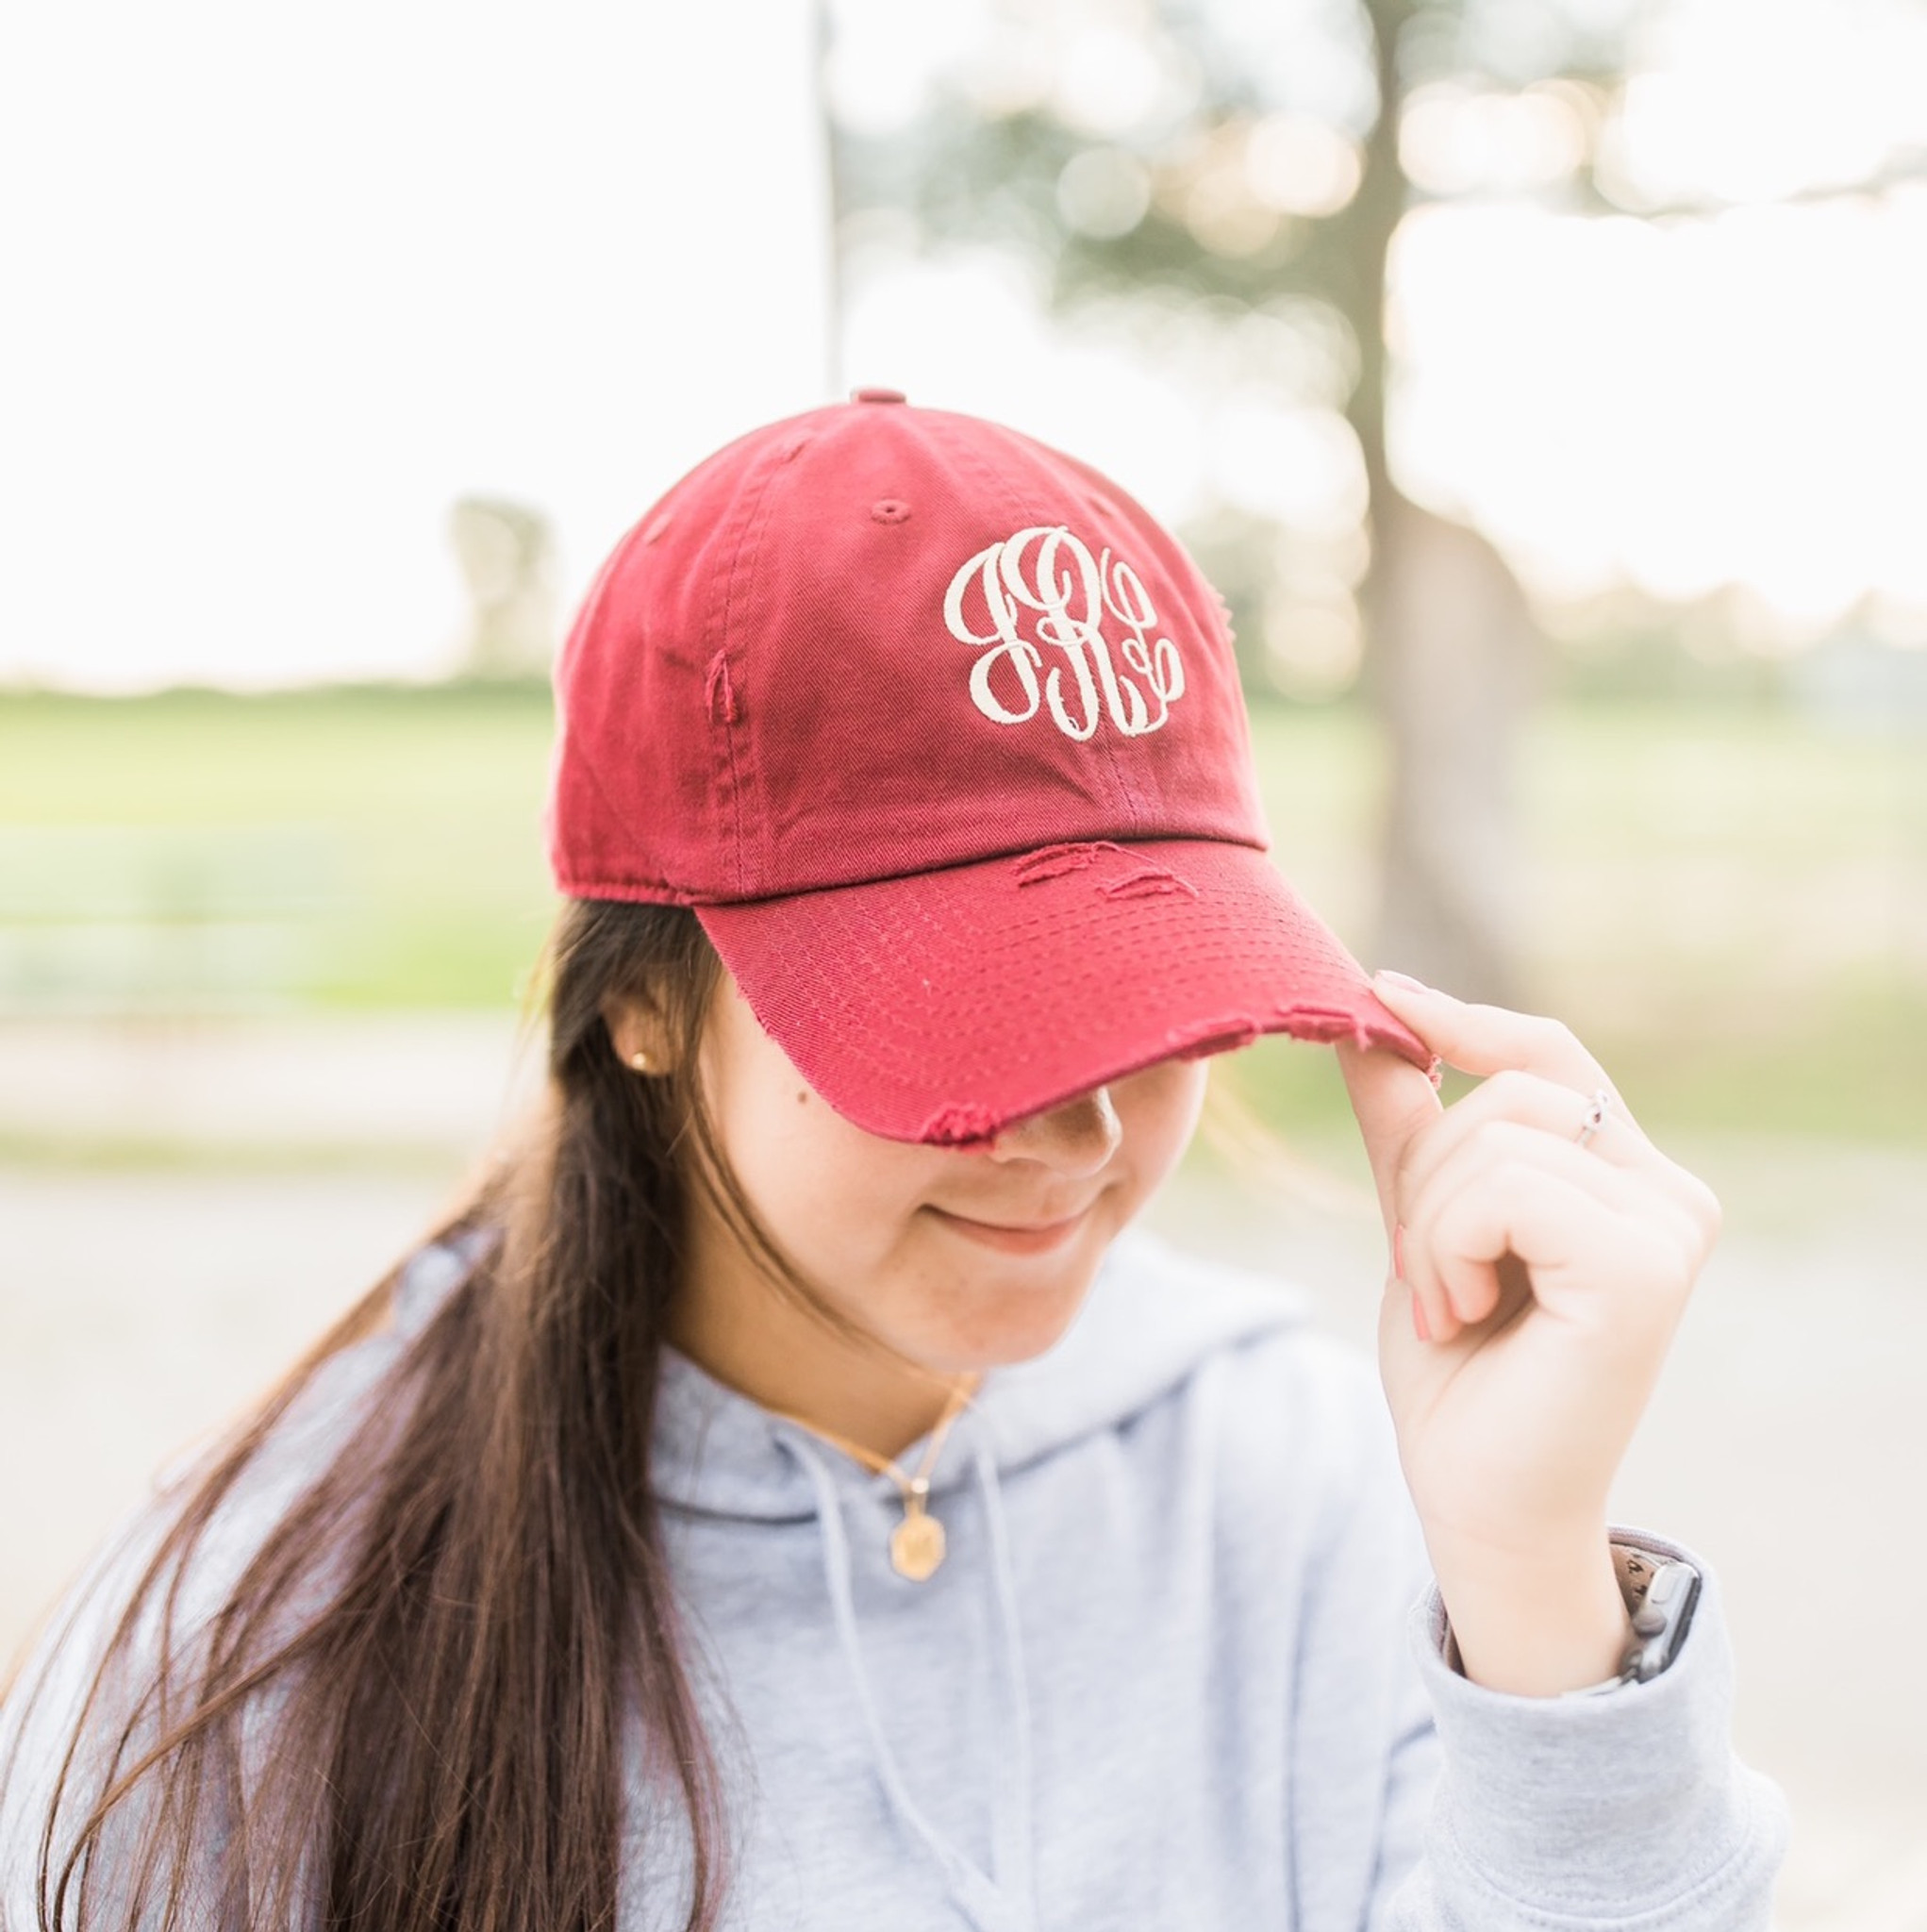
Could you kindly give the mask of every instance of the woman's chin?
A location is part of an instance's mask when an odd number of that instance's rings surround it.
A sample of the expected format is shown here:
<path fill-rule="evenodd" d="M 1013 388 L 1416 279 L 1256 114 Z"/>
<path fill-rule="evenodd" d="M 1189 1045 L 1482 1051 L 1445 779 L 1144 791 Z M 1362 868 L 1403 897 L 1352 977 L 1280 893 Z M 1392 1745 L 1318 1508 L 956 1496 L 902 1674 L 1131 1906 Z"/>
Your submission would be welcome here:
<path fill-rule="evenodd" d="M 946 1374 L 985 1372 L 1028 1360 L 1048 1352 L 1072 1325 L 1088 1296 L 1096 1269 L 1058 1266 L 1045 1278 L 972 1287 L 926 1330 L 925 1344 L 913 1352 Z"/>

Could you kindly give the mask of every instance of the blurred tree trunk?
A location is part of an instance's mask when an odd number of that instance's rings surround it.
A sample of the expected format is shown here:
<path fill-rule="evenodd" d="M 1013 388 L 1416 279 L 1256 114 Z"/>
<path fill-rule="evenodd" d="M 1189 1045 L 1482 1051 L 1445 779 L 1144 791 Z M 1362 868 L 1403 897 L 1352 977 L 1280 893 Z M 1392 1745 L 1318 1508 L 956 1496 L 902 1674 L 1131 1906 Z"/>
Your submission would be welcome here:
<path fill-rule="evenodd" d="M 1347 413 L 1362 448 L 1369 485 L 1371 560 L 1364 592 L 1367 690 L 1385 736 L 1387 755 L 1375 958 L 1465 996 L 1510 1005 L 1520 998 L 1515 905 L 1522 867 L 1515 784 L 1520 726 L 1531 693 L 1539 640 L 1516 575 L 1486 539 L 1412 504 L 1392 482 L 1386 455 L 1386 260 L 1409 192 L 1398 147 L 1403 89 L 1397 56 L 1399 34 L 1417 8 L 1410 0 L 1362 0 L 1373 37 L 1381 111 L 1367 145 L 1363 182 L 1352 210 L 1355 284 L 1348 306 L 1358 341 L 1360 375 Z"/>
<path fill-rule="evenodd" d="M 1530 697 L 1537 634 L 1513 573 L 1486 539 L 1389 492 L 1373 509 L 1373 567 L 1367 586 L 1368 676 L 1388 751 L 1375 958 L 1466 997 L 1515 1006 L 1520 997 L 1517 942 L 1522 855 L 1515 780 L 1521 724 Z"/>

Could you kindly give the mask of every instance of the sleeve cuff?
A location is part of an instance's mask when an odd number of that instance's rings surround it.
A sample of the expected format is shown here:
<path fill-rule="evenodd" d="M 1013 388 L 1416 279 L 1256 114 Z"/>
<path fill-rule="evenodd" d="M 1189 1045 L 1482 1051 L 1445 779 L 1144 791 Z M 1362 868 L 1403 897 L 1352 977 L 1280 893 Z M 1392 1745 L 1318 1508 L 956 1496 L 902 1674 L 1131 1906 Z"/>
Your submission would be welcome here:
<path fill-rule="evenodd" d="M 1639 1546 L 1663 1560 L 1686 1559 L 1703 1574 L 1696 1615 L 1669 1668 L 1648 1682 L 1627 1684 L 1603 1696 L 1528 1698 L 1490 1690 L 1458 1675 L 1447 1660 L 1448 1625 L 1438 1591 L 1431 1586 L 1414 1607 L 1409 1631 L 1443 1748 L 1444 1771 L 1432 1826 L 1435 1851 L 1506 1899 L 1616 1916 L 1666 1905 L 1703 1887 L 1753 1882 L 1768 1890 L 1786 1840 L 1786 1806 L 1776 1788 L 1737 1763 L 1732 1753 L 1733 1659 L 1717 1579 L 1698 1556 L 1646 1532 L 1613 1527 L 1611 1541 Z"/>

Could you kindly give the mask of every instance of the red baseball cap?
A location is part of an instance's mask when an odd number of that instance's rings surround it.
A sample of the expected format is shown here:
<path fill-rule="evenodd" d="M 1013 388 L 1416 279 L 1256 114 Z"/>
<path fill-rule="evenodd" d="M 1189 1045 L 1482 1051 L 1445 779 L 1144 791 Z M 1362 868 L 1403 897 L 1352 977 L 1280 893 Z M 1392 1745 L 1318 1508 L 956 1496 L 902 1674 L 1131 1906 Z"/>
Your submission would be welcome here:
<path fill-rule="evenodd" d="M 690 905 L 759 1021 L 826 1103 L 859 1126 L 886 1138 L 958 1146 L 1171 1056 L 1213 1053 L 1270 1033 L 1386 1043 L 1425 1067 L 1430 1051 L 1371 994 L 1364 972 L 1271 864 L 1225 609 L 1177 542 L 1126 493 L 1077 460 L 979 418 L 910 407 L 896 391 L 861 390 L 853 399 L 761 428 L 726 446 L 678 482 L 621 542 L 594 583 L 557 664 L 558 728 L 547 832 L 554 875 L 565 895 Z"/>

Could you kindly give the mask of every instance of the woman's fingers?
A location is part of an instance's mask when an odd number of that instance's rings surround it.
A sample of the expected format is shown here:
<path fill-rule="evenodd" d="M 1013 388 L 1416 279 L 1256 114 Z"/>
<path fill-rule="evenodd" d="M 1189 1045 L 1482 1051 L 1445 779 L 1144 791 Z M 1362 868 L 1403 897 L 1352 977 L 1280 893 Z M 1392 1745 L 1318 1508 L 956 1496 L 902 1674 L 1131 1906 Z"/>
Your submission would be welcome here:
<path fill-rule="evenodd" d="M 1337 1058 L 1375 1182 L 1388 1236 L 1396 1220 L 1397 1175 L 1413 1139 L 1438 1121 L 1442 1106 L 1429 1077 L 1402 1057 L 1387 1048 L 1365 1048 L 1341 1040 L 1337 1044 Z"/>
<path fill-rule="evenodd" d="M 1451 1067 L 1481 1077 L 1510 1069 L 1530 1073 L 1583 1094 L 1611 1088 L 1604 1071 L 1563 1023 L 1500 1008 L 1462 1002 L 1404 977 L 1381 973 L 1371 981 L 1374 993 Z"/>
<path fill-rule="evenodd" d="M 1412 1290 L 1422 1335 L 1447 1341 L 1464 1325 L 1508 1318 L 1534 1299 L 1590 1285 L 1603 1294 L 1656 1292 L 1672 1314 L 1712 1245 L 1720 1217 L 1711 1191 L 1652 1146 L 1595 1059 L 1563 1024 L 1467 1002 L 1381 974 L 1373 990 L 1447 1064 L 1482 1077 L 1482 1085 L 1444 1110 L 1416 1071 L 1391 1055 L 1339 1050 L 1393 1240 L 1394 1272 Z M 1595 1121 L 1595 1098 L 1603 1092 L 1606 1106 Z"/>
<path fill-rule="evenodd" d="M 1536 1129 L 1558 1143 L 1580 1147 L 1579 1134 L 1589 1115 L 1591 1099 L 1534 1074 L 1506 1070 L 1491 1075 L 1405 1142 L 1394 1178 L 1395 1194 L 1402 1207 L 1446 1159 L 1488 1125 L 1505 1124 Z M 1641 1131 L 1616 1108 L 1609 1105 L 1603 1121 L 1583 1149 L 1591 1158 L 1618 1167 L 1642 1166 L 1659 1158 Z"/>
<path fill-rule="evenodd" d="M 1578 1127 L 1587 1115 L 1586 1104 L 1569 1090 L 1526 1074 L 1505 1072 L 1493 1075 L 1408 1141 L 1389 1184 L 1394 1226 L 1402 1228 L 1401 1249 L 1424 1254 L 1422 1202 L 1436 1191 L 1451 1191 L 1465 1186 L 1477 1173 L 1504 1161 L 1527 1162 L 1593 1190 L 1627 1214 L 1669 1220 L 1703 1261 L 1719 1229 L 1719 1202 L 1703 1182 L 1660 1153 L 1633 1123 L 1612 1108 L 1585 1145 L 1578 1140 Z"/>
<path fill-rule="evenodd" d="M 1417 1188 L 1404 1193 L 1398 1245 L 1401 1273 L 1420 1302 L 1432 1340 L 1449 1340 L 1462 1324 L 1485 1322 L 1499 1310 L 1506 1291 L 1503 1260 L 1516 1257 L 1538 1296 L 1587 1280 L 1623 1290 L 1615 1268 L 1629 1255 L 1671 1257 L 1689 1281 L 1711 1246 L 1712 1229 L 1692 1201 L 1664 1183 L 1664 1172 L 1609 1164 L 1577 1144 L 1511 1121 L 1493 1118 L 1460 1139 Z"/>
<path fill-rule="evenodd" d="M 1567 1147 L 1532 1128 L 1498 1119 L 1462 1139 L 1432 1168 L 1421 1186 L 1402 1188 L 1395 1248 L 1400 1272 L 1422 1307 L 1428 1339 L 1449 1341 L 1461 1327 L 1489 1321 L 1509 1297 L 1522 1305 L 1546 1260 L 1562 1252 L 1555 1239 L 1563 1233 L 1569 1248 L 1585 1237 L 1570 1218 L 1547 1220 L 1542 1209 L 1548 1197 L 1569 1204 L 1582 1195 L 1611 1215 L 1626 1212 L 1631 1197 L 1623 1175 L 1602 1165 L 1588 1170 L 1584 1150 Z M 1537 1237 L 1530 1250 L 1510 1245 L 1510 1237 L 1529 1229 Z M 1509 1258 L 1520 1265 L 1509 1274 L 1501 1264 Z"/>

